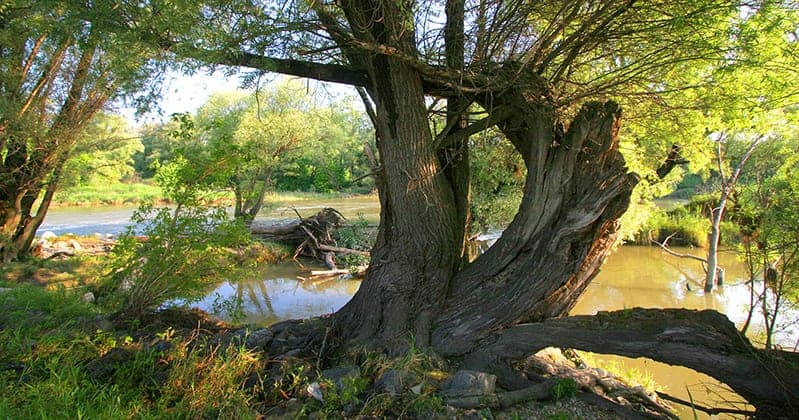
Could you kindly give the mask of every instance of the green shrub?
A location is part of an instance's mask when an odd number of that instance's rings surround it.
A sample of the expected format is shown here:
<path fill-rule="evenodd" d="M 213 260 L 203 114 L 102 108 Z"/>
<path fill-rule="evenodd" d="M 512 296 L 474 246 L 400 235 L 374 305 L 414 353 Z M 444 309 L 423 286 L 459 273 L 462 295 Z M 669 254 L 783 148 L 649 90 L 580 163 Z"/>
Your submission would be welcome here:
<path fill-rule="evenodd" d="M 551 391 L 552 393 L 552 398 L 556 401 L 563 400 L 561 399 L 574 397 L 577 393 L 579 389 L 578 384 L 573 379 L 569 378 L 558 378 L 555 383 Z"/>
<path fill-rule="evenodd" d="M 662 210 L 653 210 L 647 221 L 644 224 L 641 230 L 636 236 L 636 242 L 642 244 L 649 244 L 649 238 L 662 242 L 671 235 L 670 245 L 683 246 L 692 246 L 705 247 L 707 244 L 707 237 L 710 230 L 710 221 L 703 217 L 689 212 L 683 207 L 678 207 L 673 210 L 667 212 Z"/>
<path fill-rule="evenodd" d="M 225 210 L 221 208 L 207 208 L 196 205 L 175 208 L 154 208 L 149 205 L 142 205 L 131 218 L 132 224 L 120 238 L 110 257 L 107 284 L 112 292 L 110 302 L 117 312 L 127 318 L 136 318 L 170 301 L 180 299 L 188 301 L 201 298 L 209 287 L 218 281 L 217 274 L 221 273 L 230 257 L 223 247 L 238 245 L 247 241 L 247 230 L 241 223 L 228 219 Z M 136 231 L 137 227 L 143 230 L 140 237 Z"/>

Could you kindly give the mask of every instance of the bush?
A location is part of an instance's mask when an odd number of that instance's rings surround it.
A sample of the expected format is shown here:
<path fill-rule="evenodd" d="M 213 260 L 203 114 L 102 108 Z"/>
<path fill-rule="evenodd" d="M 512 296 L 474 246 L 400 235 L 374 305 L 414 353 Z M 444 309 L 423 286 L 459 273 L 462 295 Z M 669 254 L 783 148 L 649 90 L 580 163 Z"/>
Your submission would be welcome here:
<path fill-rule="evenodd" d="M 667 212 L 660 210 L 655 210 L 650 216 L 639 233 L 636 237 L 636 243 L 648 244 L 650 237 L 662 243 L 668 236 L 673 235 L 670 245 L 707 247 L 707 237 L 710 230 L 710 221 L 702 216 L 690 213 L 681 206 L 671 211 Z"/>
<path fill-rule="evenodd" d="M 111 304 L 125 318 L 136 318 L 170 301 L 178 299 L 189 301 L 201 298 L 208 287 L 217 282 L 216 274 L 222 271 L 228 258 L 224 247 L 238 245 L 248 240 L 246 228 L 237 221 L 229 220 L 224 209 L 195 206 L 156 209 L 149 205 L 143 205 L 131 216 L 132 226 L 122 235 L 110 258 L 110 273 L 106 280 L 112 291 Z M 142 229 L 143 237 L 136 235 L 136 228 Z"/>

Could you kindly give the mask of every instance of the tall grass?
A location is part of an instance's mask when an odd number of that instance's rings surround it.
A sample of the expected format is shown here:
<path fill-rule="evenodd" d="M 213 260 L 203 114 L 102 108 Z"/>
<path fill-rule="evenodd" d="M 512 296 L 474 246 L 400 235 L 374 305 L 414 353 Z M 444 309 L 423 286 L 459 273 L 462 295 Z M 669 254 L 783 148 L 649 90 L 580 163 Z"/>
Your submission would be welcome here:
<path fill-rule="evenodd" d="M 253 418 L 257 416 L 252 400 L 254 393 L 244 387 L 245 382 L 263 368 L 261 359 L 239 347 L 213 347 L 204 342 L 204 338 L 195 334 L 182 337 L 167 331 L 156 335 L 159 342 L 170 343 L 166 346 L 152 346 L 155 337 L 144 337 L 137 341 L 113 331 L 103 331 L 93 322 L 100 312 L 96 306 L 82 302 L 78 294 L 65 291 L 50 291 L 34 286 L 20 286 L 0 293 L 0 359 L 0 418 L 92 418 L 115 419 L 138 417 L 153 418 Z M 127 356 L 120 358 L 107 358 L 114 349 Z"/>

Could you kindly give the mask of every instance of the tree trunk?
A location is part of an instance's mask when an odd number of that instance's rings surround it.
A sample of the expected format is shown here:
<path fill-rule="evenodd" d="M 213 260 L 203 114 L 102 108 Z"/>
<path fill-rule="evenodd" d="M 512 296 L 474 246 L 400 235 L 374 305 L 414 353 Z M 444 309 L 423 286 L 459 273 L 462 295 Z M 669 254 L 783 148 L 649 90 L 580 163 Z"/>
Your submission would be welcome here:
<path fill-rule="evenodd" d="M 436 349 L 443 354 L 453 356 L 469 351 L 488 333 L 524 321 L 535 321 L 564 315 L 569 311 L 595 275 L 614 242 L 618 219 L 627 208 L 631 191 L 638 179 L 627 173 L 623 159 L 617 149 L 617 134 L 620 111 L 614 103 L 586 105 L 574 119 L 564 136 L 555 118 L 553 109 L 545 104 L 529 103 L 518 90 L 493 99 L 495 108 L 511 108 L 513 117 L 498 126 L 523 156 L 528 170 L 523 199 L 516 217 L 497 242 L 471 265 L 456 275 L 446 307 L 437 319 L 433 339 Z"/>
<path fill-rule="evenodd" d="M 382 166 L 380 187 L 381 216 L 376 243 L 373 249 L 369 269 L 359 290 L 348 304 L 335 315 L 335 322 L 343 334 L 356 341 L 380 342 L 383 348 L 399 352 L 406 348 L 411 339 L 419 345 L 427 346 L 433 319 L 443 302 L 454 267 L 460 256 L 459 232 L 463 227 L 457 225 L 457 212 L 452 191 L 441 170 L 428 123 L 421 78 L 414 70 L 399 60 L 377 56 L 370 76 L 374 81 L 373 96 L 377 111 L 377 132 L 380 139 L 378 146 Z"/>
<path fill-rule="evenodd" d="M 712 211 L 711 226 L 711 232 L 709 236 L 706 279 L 705 280 L 704 290 L 707 294 L 712 291 L 718 277 L 718 248 L 720 240 L 720 226 L 726 206 L 729 193 L 727 188 L 723 186 L 718 207 Z"/>
<path fill-rule="evenodd" d="M 756 407 L 758 416 L 765 418 L 792 418 L 799 407 L 799 378 L 797 354 L 792 352 L 770 352 L 753 348 L 724 315 L 711 310 L 699 311 L 680 309 L 647 309 L 636 308 L 615 312 L 601 312 L 595 316 L 577 316 L 512 327 L 493 335 L 464 359 L 464 365 L 471 368 L 503 374 L 503 364 L 507 361 L 519 360 L 546 347 L 565 347 L 594 352 L 615 354 L 631 357 L 645 357 L 671 364 L 685 366 L 706 374 L 723 382 Z"/>

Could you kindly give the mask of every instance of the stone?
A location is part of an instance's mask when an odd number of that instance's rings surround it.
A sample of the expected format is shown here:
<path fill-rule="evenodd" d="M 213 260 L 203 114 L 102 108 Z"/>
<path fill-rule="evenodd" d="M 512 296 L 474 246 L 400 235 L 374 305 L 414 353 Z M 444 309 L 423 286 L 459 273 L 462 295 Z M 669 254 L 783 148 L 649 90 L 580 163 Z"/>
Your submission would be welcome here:
<path fill-rule="evenodd" d="M 113 324 L 109 319 L 102 315 L 97 315 L 91 320 L 96 328 L 103 331 L 110 331 L 114 328 Z"/>
<path fill-rule="evenodd" d="M 309 396 L 319 401 L 324 402 L 324 399 L 321 387 L 318 382 L 314 382 L 310 384 L 305 388 L 305 393 Z"/>
<path fill-rule="evenodd" d="M 131 360 L 135 357 L 135 353 L 119 347 L 115 347 L 108 351 L 106 354 L 99 358 L 91 361 L 85 365 L 85 369 L 89 378 L 98 381 L 103 381 L 111 378 L 119 366 Z"/>
<path fill-rule="evenodd" d="M 58 236 L 51 231 L 45 231 L 41 236 L 41 238 L 45 240 L 49 240 L 57 237 Z"/>
<path fill-rule="evenodd" d="M 465 370 L 459 370 L 451 377 L 443 383 L 440 389 L 440 394 L 449 397 L 461 397 L 480 396 L 494 394 L 496 387 L 496 375 L 481 372 Z"/>
<path fill-rule="evenodd" d="M 404 391 L 410 377 L 410 373 L 408 371 L 400 370 L 387 370 L 377 380 L 374 385 L 374 388 L 377 393 L 383 393 L 392 395 L 396 395 L 400 394 Z"/>
<path fill-rule="evenodd" d="M 82 247 L 78 241 L 74 239 L 70 239 L 68 242 L 68 246 L 76 251 L 81 251 L 82 249 Z"/>
<path fill-rule="evenodd" d="M 320 379 L 330 380 L 337 388 L 341 388 L 345 386 L 345 380 L 352 378 L 357 378 L 361 376 L 360 368 L 357 366 L 343 366 L 339 367 L 335 367 L 327 369 L 321 372 Z"/>
<path fill-rule="evenodd" d="M 171 342 L 159 339 L 152 343 L 150 347 L 153 351 L 164 354 L 171 350 L 175 346 Z"/>
<path fill-rule="evenodd" d="M 86 303 L 93 303 L 97 300 L 95 296 L 91 291 L 84 293 L 82 297 L 82 301 Z"/>
<path fill-rule="evenodd" d="M 64 250 L 68 248 L 68 246 L 67 242 L 63 241 L 58 241 L 54 243 L 53 247 L 60 250 Z"/>
<path fill-rule="evenodd" d="M 260 328 L 249 333 L 246 337 L 245 344 L 245 349 L 253 351 L 263 351 L 270 343 L 274 336 L 271 330 L 267 328 Z"/>

